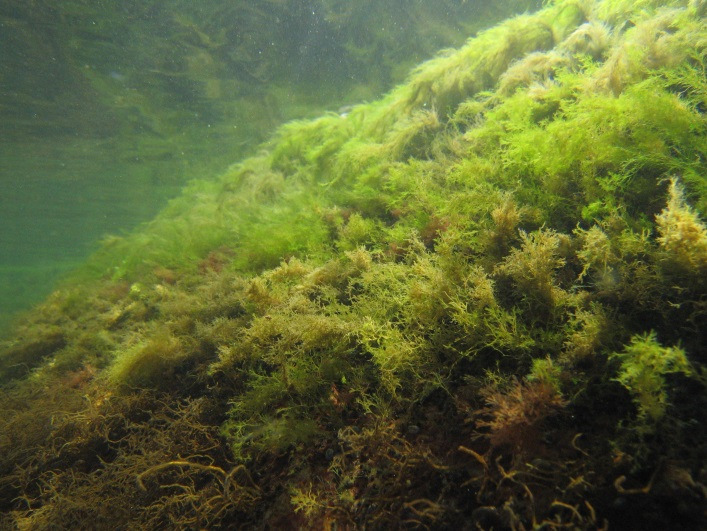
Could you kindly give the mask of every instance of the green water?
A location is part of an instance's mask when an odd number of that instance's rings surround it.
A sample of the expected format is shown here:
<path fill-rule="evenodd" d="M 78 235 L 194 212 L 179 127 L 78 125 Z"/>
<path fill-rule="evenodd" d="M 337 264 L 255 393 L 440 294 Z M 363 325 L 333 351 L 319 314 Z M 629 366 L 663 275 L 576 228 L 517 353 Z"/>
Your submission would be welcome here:
<path fill-rule="evenodd" d="M 0 171 L 3 181 L 3 192 L 0 198 L 2 231 L 0 241 L 0 323 L 16 310 L 41 299 L 55 282 L 84 259 L 104 235 L 129 230 L 142 220 L 153 216 L 163 205 L 166 199 L 179 190 L 179 180 L 164 177 L 166 167 L 174 164 L 155 161 L 147 163 L 114 162 L 108 149 L 99 142 L 85 139 L 64 142 L 51 138 L 45 145 L 31 142 L 3 144 L 0 148 Z"/>

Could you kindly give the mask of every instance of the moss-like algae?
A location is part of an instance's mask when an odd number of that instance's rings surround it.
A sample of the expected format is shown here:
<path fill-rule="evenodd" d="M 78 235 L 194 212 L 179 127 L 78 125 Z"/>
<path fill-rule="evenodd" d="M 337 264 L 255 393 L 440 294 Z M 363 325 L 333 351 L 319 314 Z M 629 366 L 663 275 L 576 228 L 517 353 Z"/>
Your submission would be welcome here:
<path fill-rule="evenodd" d="M 705 496 L 705 233 L 707 132 L 704 114 L 706 22 L 700 2 L 605 2 L 554 2 L 535 14 L 515 18 L 420 66 L 405 83 L 378 102 L 356 106 L 348 114 L 286 124 L 257 156 L 235 165 L 216 182 L 194 183 L 155 220 L 134 234 L 106 242 L 77 278 L 28 315 L 3 353 L 4 405 L 0 460 L 3 525 L 80 527 L 85 522 L 153 528 L 234 526 L 504 528 L 700 527 Z"/>

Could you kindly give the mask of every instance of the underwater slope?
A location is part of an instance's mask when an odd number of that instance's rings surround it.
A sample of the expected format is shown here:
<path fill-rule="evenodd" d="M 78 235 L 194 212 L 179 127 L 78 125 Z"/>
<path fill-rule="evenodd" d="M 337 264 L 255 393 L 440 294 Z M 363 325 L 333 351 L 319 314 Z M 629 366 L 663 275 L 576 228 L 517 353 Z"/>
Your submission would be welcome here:
<path fill-rule="evenodd" d="M 108 526 L 119 528 L 298 526 L 396 528 L 699 528 L 705 517 L 705 350 L 707 269 L 706 88 L 707 5 L 701 1 L 556 1 L 535 14 L 514 18 L 421 66 L 381 101 L 283 127 L 260 154 L 232 167 L 219 181 L 193 184 L 156 219 L 131 236 L 109 240 L 74 279 L 25 318 L 0 356 L 3 416 L 0 427 L 0 499 L 3 526 L 28 528 Z"/>
<path fill-rule="evenodd" d="M 196 3 L 190 0 L 125 0 L 99 3 L 82 0 L 5 0 L 0 6 L 0 67 L 2 120 L 0 124 L 0 174 L 4 193 L 0 195 L 0 224 L 3 228 L 0 252 L 0 336 L 5 331 L 14 313 L 46 298 L 60 275 L 85 261 L 102 234 L 131 231 L 139 223 L 153 218 L 194 174 L 203 180 L 222 173 L 230 164 L 252 153 L 279 125 L 294 118 L 313 117 L 330 108 L 357 101 L 376 99 L 395 83 L 402 81 L 410 68 L 442 47 L 462 45 L 466 37 L 511 15 L 541 7 L 541 0 L 498 2 L 443 0 L 426 1 L 350 2 L 346 0 L 237 0 L 226 2 Z"/>

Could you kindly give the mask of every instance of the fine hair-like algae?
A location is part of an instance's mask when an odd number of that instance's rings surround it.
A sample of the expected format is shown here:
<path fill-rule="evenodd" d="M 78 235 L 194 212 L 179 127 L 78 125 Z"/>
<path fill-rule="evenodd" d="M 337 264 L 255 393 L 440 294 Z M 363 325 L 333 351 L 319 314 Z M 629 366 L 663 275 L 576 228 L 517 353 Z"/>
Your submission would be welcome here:
<path fill-rule="evenodd" d="M 237 163 L 215 182 L 195 182 L 158 217 L 133 234 L 108 240 L 77 275 L 19 322 L 0 355 L 3 414 L 0 427 L 0 500 L 3 527 L 223 527 L 573 529 L 653 527 L 697 529 L 704 523 L 705 461 L 706 200 L 705 48 L 707 37 L 703 2 L 603 1 L 555 1 L 536 13 L 513 18 L 422 65 L 380 101 L 358 105 L 349 112 L 285 124 L 255 157 Z"/>

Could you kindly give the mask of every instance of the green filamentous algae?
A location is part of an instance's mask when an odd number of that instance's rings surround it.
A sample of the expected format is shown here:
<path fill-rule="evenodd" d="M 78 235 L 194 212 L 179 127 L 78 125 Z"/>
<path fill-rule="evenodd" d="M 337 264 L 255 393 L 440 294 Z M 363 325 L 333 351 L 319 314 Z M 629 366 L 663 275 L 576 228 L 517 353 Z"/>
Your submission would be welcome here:
<path fill-rule="evenodd" d="M 703 0 L 559 0 L 485 9 L 471 2 L 414 2 L 312 1 L 305 14 L 299 2 L 264 0 L 197 14 L 180 1 L 153 41 L 179 42 L 172 71 L 154 65 L 154 92 L 135 84 L 132 125 L 118 110 L 115 118 L 126 130 L 105 132 L 104 153 L 124 153 L 129 139 L 162 162 L 154 167 L 203 171 L 142 225 L 126 222 L 88 257 L 72 256 L 72 270 L 45 300 L 15 320 L 0 347 L 0 527 L 11 529 L 609 529 L 703 529 L 707 496 L 707 223 L 707 3 Z M 197 106 L 213 111 L 214 137 L 202 139 L 200 120 L 185 118 Z M 147 79 L 117 66 L 101 79 L 108 85 Z M 451 47 L 397 78 L 432 42 Z M 256 117 L 247 130 L 264 141 L 256 149 L 231 127 Z M 252 43 L 260 34 L 275 43 L 256 60 Z M 138 46 L 133 59 L 151 65 L 148 52 Z M 135 7 L 136 30 L 151 19 Z M 465 43 L 453 41 L 461 30 L 472 36 Z M 289 120 L 268 135 L 266 124 Z M 362 38 L 372 19 L 378 30 Z M 179 104 L 172 96 L 191 89 Z M 347 84 L 350 71 L 362 78 Z"/>

